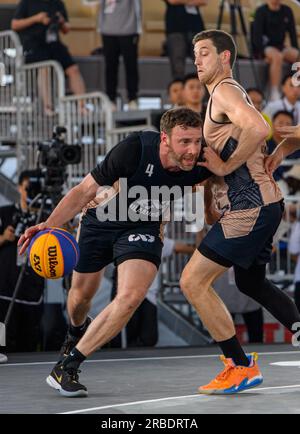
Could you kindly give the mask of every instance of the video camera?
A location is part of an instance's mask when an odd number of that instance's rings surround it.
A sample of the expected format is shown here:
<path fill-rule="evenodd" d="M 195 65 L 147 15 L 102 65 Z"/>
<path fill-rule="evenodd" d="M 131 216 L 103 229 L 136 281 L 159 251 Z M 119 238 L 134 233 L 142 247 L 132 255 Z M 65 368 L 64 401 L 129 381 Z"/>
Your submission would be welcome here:
<path fill-rule="evenodd" d="M 65 144 L 65 135 L 67 131 L 66 128 L 57 126 L 54 130 L 52 140 L 40 143 L 38 147 L 39 151 L 37 165 L 37 169 L 29 171 L 29 185 L 27 191 L 29 199 L 33 200 L 39 194 L 45 195 L 52 199 L 53 203 L 56 204 L 60 199 L 63 185 L 67 179 L 66 166 L 78 164 L 81 162 L 81 148 L 77 145 L 69 145 Z"/>
<path fill-rule="evenodd" d="M 49 15 L 50 21 L 46 34 L 46 42 L 49 43 L 57 42 L 59 37 L 60 23 L 60 16 L 58 12 L 56 12 Z"/>
<path fill-rule="evenodd" d="M 17 238 L 21 236 L 25 231 L 28 227 L 35 225 L 37 217 L 36 213 L 29 212 L 29 211 L 25 213 L 20 210 L 17 210 L 13 216 L 12 221 L 12 225 L 15 229 L 15 235 Z"/>

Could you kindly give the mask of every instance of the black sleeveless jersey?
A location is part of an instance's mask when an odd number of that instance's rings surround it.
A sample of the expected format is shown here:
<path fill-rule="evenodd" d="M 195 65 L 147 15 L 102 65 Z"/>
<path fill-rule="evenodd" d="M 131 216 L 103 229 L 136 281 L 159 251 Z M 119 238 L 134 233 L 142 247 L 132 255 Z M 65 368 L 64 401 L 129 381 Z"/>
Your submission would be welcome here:
<path fill-rule="evenodd" d="M 205 168 L 196 166 L 190 171 L 184 171 L 172 172 L 163 168 L 159 154 L 160 134 L 152 131 L 143 131 L 138 134 L 141 150 L 139 162 L 136 166 L 135 171 L 128 177 L 120 177 L 122 170 L 119 169 L 119 177 L 117 183 L 117 192 L 116 196 L 103 206 L 100 204 L 97 209 L 89 209 L 86 215 L 95 218 L 106 215 L 108 221 L 128 224 L 140 222 L 143 224 L 151 222 L 161 222 L 167 213 L 171 202 L 182 198 L 186 192 L 191 191 L 192 187 L 210 177 L 211 173 Z M 97 182 L 97 178 L 93 170 L 92 174 Z M 125 166 L 123 173 L 128 173 Z M 130 147 L 128 147 L 128 153 L 130 153 Z M 110 158 L 109 153 L 107 158 Z"/>

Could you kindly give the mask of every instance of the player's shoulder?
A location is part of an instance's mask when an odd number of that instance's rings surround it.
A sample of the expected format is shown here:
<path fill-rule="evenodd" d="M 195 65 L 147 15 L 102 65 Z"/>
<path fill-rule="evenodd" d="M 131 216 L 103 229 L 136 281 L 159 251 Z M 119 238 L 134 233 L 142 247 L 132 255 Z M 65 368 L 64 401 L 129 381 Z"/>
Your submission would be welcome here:
<path fill-rule="evenodd" d="M 221 104 L 226 104 L 226 105 L 234 98 L 240 98 L 241 96 L 246 94 L 246 92 L 235 80 L 231 79 L 224 79 L 215 89 L 213 96 L 215 102 L 219 102 Z"/>
<path fill-rule="evenodd" d="M 113 148 L 114 152 L 114 153 L 119 152 L 125 151 L 132 152 L 141 146 L 141 139 L 140 132 L 133 132 L 123 139 Z"/>

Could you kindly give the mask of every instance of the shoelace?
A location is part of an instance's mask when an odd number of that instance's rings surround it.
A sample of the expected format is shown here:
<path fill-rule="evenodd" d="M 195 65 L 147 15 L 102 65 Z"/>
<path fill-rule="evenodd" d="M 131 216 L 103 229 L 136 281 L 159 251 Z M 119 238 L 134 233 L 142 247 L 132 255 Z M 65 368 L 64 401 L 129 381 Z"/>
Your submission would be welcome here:
<path fill-rule="evenodd" d="M 69 369 L 66 371 L 68 375 L 70 380 L 73 382 L 74 382 L 78 383 L 79 377 L 79 375 L 77 374 L 81 373 L 81 370 L 71 369 Z"/>
<path fill-rule="evenodd" d="M 234 366 L 230 364 L 226 364 L 225 368 L 218 376 L 217 374 L 216 380 L 220 381 L 224 380 L 228 377 L 230 373 L 234 368 Z M 221 359 L 224 363 L 225 358 L 221 357 Z"/>

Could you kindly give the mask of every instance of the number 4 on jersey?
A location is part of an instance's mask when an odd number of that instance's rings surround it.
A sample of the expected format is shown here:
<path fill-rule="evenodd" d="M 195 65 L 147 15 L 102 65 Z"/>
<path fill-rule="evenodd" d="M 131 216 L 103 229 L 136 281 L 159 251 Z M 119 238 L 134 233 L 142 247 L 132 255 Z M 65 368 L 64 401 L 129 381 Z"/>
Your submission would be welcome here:
<path fill-rule="evenodd" d="M 153 174 L 154 168 L 154 165 L 152 164 L 148 164 L 147 168 L 145 172 L 150 178 Z"/>

